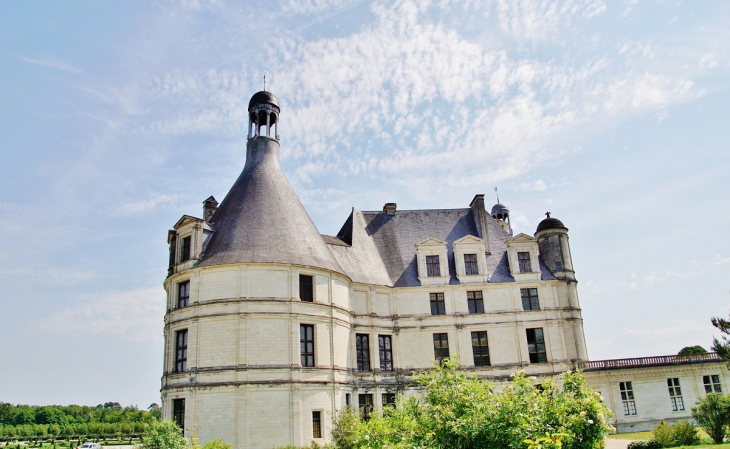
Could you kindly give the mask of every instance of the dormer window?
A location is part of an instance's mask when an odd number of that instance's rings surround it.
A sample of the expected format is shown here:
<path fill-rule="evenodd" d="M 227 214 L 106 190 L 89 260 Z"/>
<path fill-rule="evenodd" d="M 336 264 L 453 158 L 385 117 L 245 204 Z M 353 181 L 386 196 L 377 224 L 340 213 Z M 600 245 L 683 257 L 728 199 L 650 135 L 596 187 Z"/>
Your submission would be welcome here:
<path fill-rule="evenodd" d="M 191 258 L 191 238 L 189 235 L 188 237 L 184 237 L 182 240 L 181 262 L 185 262 Z"/>
<path fill-rule="evenodd" d="M 479 273 L 476 254 L 464 254 L 465 274 L 467 275 L 478 275 Z"/>
<path fill-rule="evenodd" d="M 441 277 L 439 256 L 435 255 L 433 256 L 426 256 L 427 276 L 430 277 Z"/>
<path fill-rule="evenodd" d="M 421 285 L 441 285 L 448 284 L 450 280 L 448 261 L 448 257 L 447 242 L 435 237 L 430 237 L 414 245 L 416 246 L 416 258 L 418 277 Z"/>
<path fill-rule="evenodd" d="M 518 258 L 519 270 L 520 273 L 528 273 L 532 272 L 529 252 L 518 252 L 517 254 Z"/>

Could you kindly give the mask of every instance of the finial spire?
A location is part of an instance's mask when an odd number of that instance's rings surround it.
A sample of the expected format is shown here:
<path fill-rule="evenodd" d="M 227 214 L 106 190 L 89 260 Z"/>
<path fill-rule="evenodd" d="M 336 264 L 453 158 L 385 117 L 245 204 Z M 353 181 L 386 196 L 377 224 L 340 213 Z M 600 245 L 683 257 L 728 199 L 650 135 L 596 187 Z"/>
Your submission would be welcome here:
<path fill-rule="evenodd" d="M 266 79 L 264 74 L 263 78 L 264 88 L 263 86 L 263 91 L 266 91 Z"/>
<path fill-rule="evenodd" d="M 497 203 L 501 202 L 499 200 L 498 191 L 498 187 L 494 187 L 494 191 L 496 192 L 497 202 Z"/>
<path fill-rule="evenodd" d="M 546 218 L 550 218 L 551 212 L 549 212 L 549 211 L 545 213 L 546 217 Z"/>

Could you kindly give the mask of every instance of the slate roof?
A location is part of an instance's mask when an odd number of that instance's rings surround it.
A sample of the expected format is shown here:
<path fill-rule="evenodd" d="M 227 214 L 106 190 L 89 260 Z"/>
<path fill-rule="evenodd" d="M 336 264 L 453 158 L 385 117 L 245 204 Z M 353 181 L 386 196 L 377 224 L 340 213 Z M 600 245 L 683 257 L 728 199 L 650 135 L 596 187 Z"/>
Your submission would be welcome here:
<path fill-rule="evenodd" d="M 304 265 L 344 273 L 296 195 L 281 169 L 279 159 L 279 142 L 263 136 L 248 140 L 246 164 L 241 174 L 210 220 L 210 224 L 214 232 L 197 266 L 201 267 L 235 263 L 278 263 Z"/>
<path fill-rule="evenodd" d="M 418 279 L 415 244 L 430 237 L 436 237 L 447 242 L 450 283 L 457 284 L 453 253 L 453 242 L 467 235 L 480 236 L 471 209 L 398 210 L 394 216 L 381 211 L 370 212 L 354 210 L 338 234 L 337 240 L 346 244 L 328 245 L 346 274 L 355 282 L 402 287 L 421 285 Z M 487 216 L 491 254 L 487 254 L 487 271 L 492 273 L 489 282 L 515 282 L 510 273 L 506 251 L 506 241 L 512 237 L 493 217 Z M 545 265 L 540 261 L 543 280 L 556 279 Z M 345 246 L 351 238 L 351 246 Z"/>

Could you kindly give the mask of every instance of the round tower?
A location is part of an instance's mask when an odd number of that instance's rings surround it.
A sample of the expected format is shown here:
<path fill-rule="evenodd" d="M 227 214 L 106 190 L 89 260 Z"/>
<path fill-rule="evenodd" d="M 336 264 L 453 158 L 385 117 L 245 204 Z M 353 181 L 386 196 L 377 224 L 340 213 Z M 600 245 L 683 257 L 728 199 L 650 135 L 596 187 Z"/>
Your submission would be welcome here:
<path fill-rule="evenodd" d="M 575 273 L 573 267 L 568 238 L 568 230 L 560 220 L 551 217 L 550 212 L 546 212 L 546 217 L 538 225 L 534 235 L 537 240 L 541 258 L 548 268 L 560 279 L 575 280 Z"/>

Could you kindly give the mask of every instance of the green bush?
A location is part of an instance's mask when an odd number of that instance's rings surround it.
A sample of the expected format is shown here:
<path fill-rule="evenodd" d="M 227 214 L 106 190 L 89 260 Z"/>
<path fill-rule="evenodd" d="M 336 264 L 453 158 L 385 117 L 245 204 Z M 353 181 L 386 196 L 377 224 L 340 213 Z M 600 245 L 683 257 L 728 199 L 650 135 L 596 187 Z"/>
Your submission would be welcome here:
<path fill-rule="evenodd" d="M 661 449 L 663 446 L 658 442 L 654 440 L 650 440 L 646 441 L 635 441 L 629 444 L 627 449 Z"/>
<path fill-rule="evenodd" d="M 671 426 L 675 443 L 678 446 L 688 446 L 700 444 L 701 440 L 695 427 L 690 423 L 686 421 L 680 421 Z"/>
<path fill-rule="evenodd" d="M 722 443 L 726 432 L 727 425 L 730 424 L 730 400 L 727 396 L 723 396 L 718 394 L 708 394 L 703 398 L 698 399 L 695 407 L 692 407 L 692 416 L 697 422 L 713 440 L 717 444 Z"/>
<path fill-rule="evenodd" d="M 203 447 L 203 449 L 231 449 L 232 446 L 223 442 L 223 441 L 218 438 L 215 439 L 207 442 Z"/>
<path fill-rule="evenodd" d="M 175 422 L 168 420 L 160 422 L 156 422 L 148 426 L 145 433 L 142 438 L 142 449 L 188 449 L 189 445 L 188 441 L 184 436 L 179 426 Z"/>
<path fill-rule="evenodd" d="M 336 415 L 332 437 L 339 449 L 379 448 L 403 448 L 410 447 L 451 449 L 508 448 L 524 448 L 527 440 L 534 442 L 545 440 L 542 447 L 561 447 L 565 449 L 585 449 L 602 447 L 605 436 L 613 429 L 608 423 L 612 415 L 594 390 L 589 389 L 582 374 L 566 372 L 558 383 L 548 380 L 542 383 L 540 388 L 521 371 L 503 390 L 497 390 L 488 382 L 459 370 L 458 361 L 446 361 L 430 370 L 414 375 L 412 379 L 424 390 L 423 394 L 400 401 L 395 409 L 384 415 L 374 414 L 368 422 L 364 422 L 350 409 Z"/>

